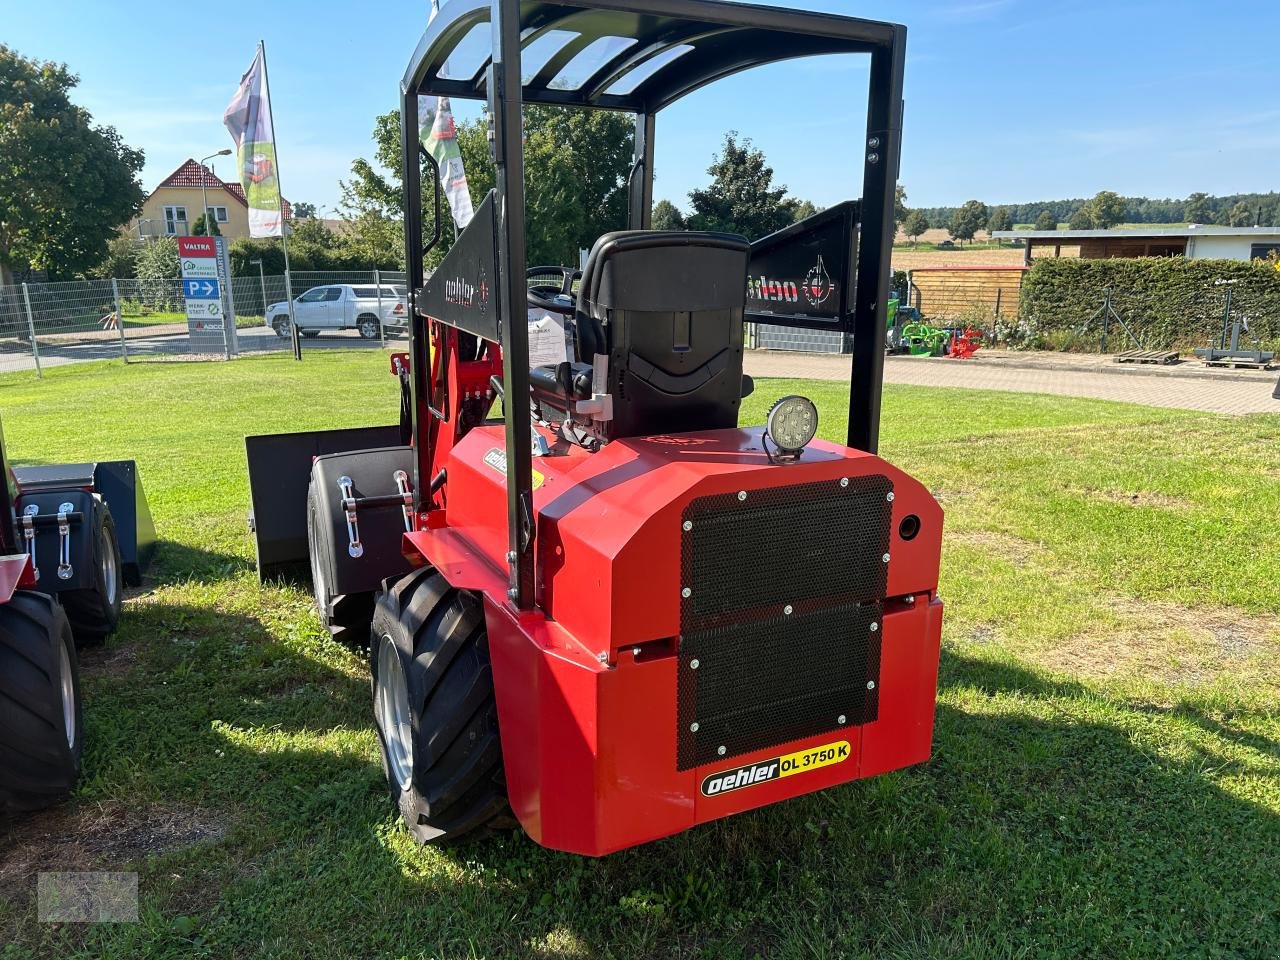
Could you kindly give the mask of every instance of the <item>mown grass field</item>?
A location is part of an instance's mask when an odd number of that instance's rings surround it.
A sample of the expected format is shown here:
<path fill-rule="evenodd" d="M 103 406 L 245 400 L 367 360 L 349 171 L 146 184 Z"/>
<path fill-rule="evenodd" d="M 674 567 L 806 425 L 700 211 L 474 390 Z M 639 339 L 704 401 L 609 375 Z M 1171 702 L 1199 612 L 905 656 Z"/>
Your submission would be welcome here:
<path fill-rule="evenodd" d="M 0 825 L 0 957 L 435 957 L 440 958 L 1275 957 L 1280 933 L 1280 415 L 1236 419 L 1063 398 L 890 387 L 885 395 L 884 454 L 923 479 L 948 508 L 942 587 L 947 603 L 934 758 L 928 765 L 784 803 L 596 862 L 545 851 L 518 833 L 448 850 L 414 848 L 386 800 L 370 721 L 368 674 L 361 658 L 324 638 L 303 589 L 257 585 L 246 521 L 243 434 L 392 421 L 398 392 L 380 354 L 323 352 L 292 360 L 78 366 L 0 380 L 6 446 L 19 462 L 136 456 L 163 539 L 151 588 L 128 601 L 120 634 L 84 661 L 88 748 L 83 786 L 62 810 Z M 35 922 L 36 870 L 126 868 L 141 871 L 142 921 L 121 926 L 59 927 Z M 843 437 L 843 390 L 831 384 L 760 380 L 745 417 L 756 422 L 777 395 L 803 391 L 818 400 L 826 437 Z"/>

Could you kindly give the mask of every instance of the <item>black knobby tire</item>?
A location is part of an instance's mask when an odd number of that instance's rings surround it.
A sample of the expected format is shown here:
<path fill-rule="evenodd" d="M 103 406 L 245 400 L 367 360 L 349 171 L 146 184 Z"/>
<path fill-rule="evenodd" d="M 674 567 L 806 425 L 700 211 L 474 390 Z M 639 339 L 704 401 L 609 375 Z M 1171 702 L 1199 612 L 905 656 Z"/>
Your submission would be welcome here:
<path fill-rule="evenodd" d="M 381 333 L 381 325 L 375 316 L 365 314 L 357 318 L 357 330 L 361 338 L 366 339 L 378 339 Z"/>
<path fill-rule="evenodd" d="M 516 826 L 508 805 L 483 607 L 476 595 L 455 589 L 432 568 L 421 568 L 379 592 L 374 618 L 370 660 L 373 675 L 374 713 L 390 793 L 412 835 L 420 843 L 448 843 L 462 838 L 475 839 L 492 831 Z M 386 726 L 385 698 L 393 697 L 395 685 L 383 656 L 392 657 L 403 672 L 410 751 L 406 783 L 401 783 Z"/>
<path fill-rule="evenodd" d="M 307 503 L 307 530 L 313 594 L 318 615 L 323 625 L 335 640 L 351 647 L 363 648 L 368 641 L 375 596 L 370 592 L 341 595 L 333 593 L 329 584 L 327 572 L 334 568 L 333 556 L 334 544 L 331 525 L 320 515 L 313 490 L 309 485 Z"/>
<path fill-rule="evenodd" d="M 116 629 L 121 615 L 123 580 L 120 548 L 113 519 L 106 502 L 97 501 L 93 513 L 91 535 L 94 583 L 92 587 L 60 593 L 60 598 L 70 624 L 76 644 L 82 647 L 100 644 Z"/>
<path fill-rule="evenodd" d="M 18 590 L 7 604 L 0 605 L 0 815 L 35 810 L 52 805 L 70 792 L 79 777 L 82 754 L 82 726 L 78 668 L 71 628 L 61 604 L 48 595 Z M 63 700 L 70 711 L 70 736 Z M 64 698 L 63 675 L 69 680 Z"/>

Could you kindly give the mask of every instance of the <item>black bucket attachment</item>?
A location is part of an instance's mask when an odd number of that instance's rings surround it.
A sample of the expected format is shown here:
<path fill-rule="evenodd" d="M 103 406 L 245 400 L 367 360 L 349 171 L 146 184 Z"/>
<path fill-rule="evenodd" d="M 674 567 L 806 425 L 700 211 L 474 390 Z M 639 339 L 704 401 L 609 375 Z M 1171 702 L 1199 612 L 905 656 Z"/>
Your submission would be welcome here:
<path fill-rule="evenodd" d="M 262 582 L 279 577 L 296 578 L 309 576 L 306 503 L 313 462 L 317 456 L 400 445 L 400 426 L 393 425 L 245 437 L 245 444 L 251 496 L 250 527 L 255 540 L 259 578 Z"/>
<path fill-rule="evenodd" d="M 87 463 L 44 465 L 12 468 L 25 502 L 44 499 L 44 495 L 75 491 L 90 491 L 100 494 L 111 511 L 121 555 L 123 580 L 130 587 L 139 587 L 154 554 L 156 542 L 155 530 L 135 460 L 122 460 Z"/>

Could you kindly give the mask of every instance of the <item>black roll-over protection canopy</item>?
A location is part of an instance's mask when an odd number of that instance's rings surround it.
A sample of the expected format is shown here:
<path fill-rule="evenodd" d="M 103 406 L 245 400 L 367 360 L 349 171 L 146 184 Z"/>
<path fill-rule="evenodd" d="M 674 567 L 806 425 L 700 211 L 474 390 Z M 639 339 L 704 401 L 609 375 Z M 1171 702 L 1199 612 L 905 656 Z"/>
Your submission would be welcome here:
<path fill-rule="evenodd" d="M 574 3 L 522 0 L 520 10 L 524 103 L 605 108 L 652 114 L 702 86 L 745 69 L 799 57 L 844 53 L 867 53 L 892 45 L 903 27 L 847 17 L 709 0 L 591 0 L 590 9 Z M 447 0 L 421 39 L 405 75 L 404 90 L 424 94 L 486 100 L 491 0 Z"/>

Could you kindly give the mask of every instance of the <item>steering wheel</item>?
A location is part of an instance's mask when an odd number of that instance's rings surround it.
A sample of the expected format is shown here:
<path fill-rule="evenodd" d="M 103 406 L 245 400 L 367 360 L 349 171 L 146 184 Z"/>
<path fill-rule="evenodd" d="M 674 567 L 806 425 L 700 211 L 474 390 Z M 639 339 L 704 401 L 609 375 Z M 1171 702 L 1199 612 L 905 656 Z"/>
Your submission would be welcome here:
<path fill-rule="evenodd" d="M 527 297 L 529 306 L 566 316 L 572 316 L 576 309 L 576 300 L 573 290 L 573 284 L 581 278 L 581 271 L 559 266 L 538 266 L 527 269 L 526 274 L 527 279 L 548 277 L 557 275 L 561 278 L 559 284 L 552 282 L 542 282 L 533 284 L 528 287 Z"/>

